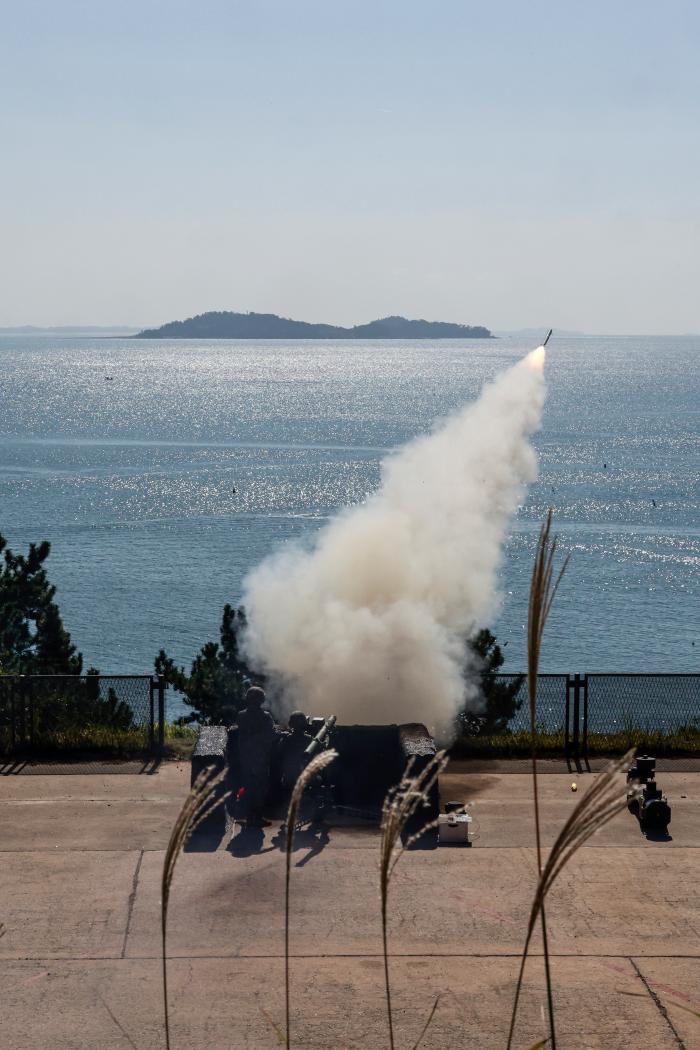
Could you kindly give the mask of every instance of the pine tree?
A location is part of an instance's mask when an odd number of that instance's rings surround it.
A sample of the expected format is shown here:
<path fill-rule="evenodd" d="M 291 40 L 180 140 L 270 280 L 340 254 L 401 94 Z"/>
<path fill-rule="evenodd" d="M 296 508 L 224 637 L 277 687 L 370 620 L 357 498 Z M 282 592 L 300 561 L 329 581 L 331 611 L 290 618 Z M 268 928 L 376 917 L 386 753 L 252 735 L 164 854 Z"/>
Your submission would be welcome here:
<path fill-rule="evenodd" d="M 71 731 L 89 726 L 105 726 L 125 730 L 134 725 L 133 711 L 127 703 L 119 699 L 111 688 L 105 697 L 101 694 L 98 672 L 91 667 L 82 679 L 83 660 L 64 625 L 55 599 L 56 587 L 50 583 L 45 566 L 50 550 L 48 541 L 30 545 L 27 555 L 17 554 L 10 550 L 4 537 L 0 537 L 0 674 L 30 676 L 23 688 L 30 690 L 31 704 L 34 741 L 40 746 L 56 732 L 69 736 Z M 10 731 L 9 709 L 0 706 L 0 748 Z M 31 676 L 58 676 L 33 678 Z"/>
<path fill-rule="evenodd" d="M 56 589 L 49 581 L 44 564 L 50 553 L 50 544 L 46 541 L 39 544 L 30 544 L 28 555 L 16 554 L 10 550 L 4 537 L 0 535 L 0 662 L 0 670 L 7 674 L 52 674 L 79 675 L 82 671 L 83 661 L 63 624 L 58 607 L 54 600 Z"/>
<path fill-rule="evenodd" d="M 81 655 L 71 641 L 70 635 L 64 627 L 57 605 L 51 601 L 37 619 L 37 632 L 35 648 L 35 656 L 36 666 L 41 668 L 42 674 L 57 674 L 80 675 L 82 671 L 83 660 Z"/>
<path fill-rule="evenodd" d="M 179 720 L 183 723 L 196 722 L 207 725 L 232 724 L 245 702 L 245 694 L 250 681 L 250 671 L 240 651 L 240 635 L 246 624 L 245 610 L 228 604 L 224 607 L 220 631 L 220 642 L 206 642 L 193 660 L 189 675 L 161 650 L 155 660 L 155 672 L 165 677 L 166 682 L 184 695 L 184 701 L 193 711 Z"/>
<path fill-rule="evenodd" d="M 487 629 L 482 629 L 468 641 L 468 646 L 476 656 L 480 667 L 480 683 L 484 706 L 477 712 L 465 709 L 459 717 L 459 730 L 466 735 L 488 736 L 507 732 L 509 723 L 522 705 L 523 701 L 516 699 L 524 680 L 524 675 L 518 675 L 510 681 L 504 681 L 498 677 L 498 673 L 504 662 L 504 657 L 494 635 Z"/>

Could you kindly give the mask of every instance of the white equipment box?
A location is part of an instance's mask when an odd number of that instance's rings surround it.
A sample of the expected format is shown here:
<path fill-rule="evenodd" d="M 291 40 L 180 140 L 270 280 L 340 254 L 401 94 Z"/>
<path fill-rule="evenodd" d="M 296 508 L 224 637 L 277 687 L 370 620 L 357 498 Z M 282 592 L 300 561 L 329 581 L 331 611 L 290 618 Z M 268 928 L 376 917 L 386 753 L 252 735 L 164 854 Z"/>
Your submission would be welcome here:
<path fill-rule="evenodd" d="M 472 818 L 469 814 L 462 812 L 449 812 L 451 813 L 440 814 L 438 818 L 439 845 L 457 845 L 470 846 L 469 831 Z"/>

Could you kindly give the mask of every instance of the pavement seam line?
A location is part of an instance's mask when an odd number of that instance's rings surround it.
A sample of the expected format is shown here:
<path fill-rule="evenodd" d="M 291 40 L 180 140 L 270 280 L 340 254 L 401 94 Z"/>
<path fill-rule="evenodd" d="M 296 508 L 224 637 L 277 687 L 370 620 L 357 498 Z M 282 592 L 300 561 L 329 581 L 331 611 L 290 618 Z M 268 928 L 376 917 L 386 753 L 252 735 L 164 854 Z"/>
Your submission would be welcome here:
<path fill-rule="evenodd" d="M 135 954 L 123 957 L 114 955 L 55 955 L 42 954 L 22 956 L 0 956 L 0 964 L 51 962 L 81 963 L 88 961 L 117 962 L 121 961 L 130 962 L 160 960 L 161 956 L 157 954 Z M 521 959 L 523 951 L 502 952 L 444 953 L 418 952 L 390 952 L 390 957 L 397 959 L 490 959 L 494 960 Z M 218 953 L 198 954 L 186 953 L 168 954 L 168 959 L 191 960 L 249 961 L 285 959 L 282 953 L 245 953 L 225 954 Z M 382 952 L 358 952 L 312 953 L 290 953 L 290 958 L 301 960 L 328 959 L 373 959 L 382 960 Z M 630 956 L 623 953 L 562 953 L 550 952 L 550 957 L 564 960 L 603 959 L 630 960 Z M 700 962 L 700 954 L 663 954 L 643 956 L 644 961 L 655 960 L 688 960 Z M 528 953 L 533 958 L 539 959 L 544 956 L 539 952 Z"/>
<path fill-rule="evenodd" d="M 124 959 L 126 955 L 127 942 L 130 929 L 130 925 L 134 906 L 137 892 L 139 876 L 145 850 L 141 849 L 139 855 L 132 880 L 132 888 L 128 900 L 127 922 L 126 923 L 122 948 L 121 953 L 121 958 Z"/>
<path fill-rule="evenodd" d="M 629 956 L 629 960 L 637 975 L 643 984 L 649 995 L 671 1032 L 679 1049 L 680 1050 L 687 1050 L 686 1046 L 672 1022 L 667 1009 L 651 986 L 633 958 Z"/>

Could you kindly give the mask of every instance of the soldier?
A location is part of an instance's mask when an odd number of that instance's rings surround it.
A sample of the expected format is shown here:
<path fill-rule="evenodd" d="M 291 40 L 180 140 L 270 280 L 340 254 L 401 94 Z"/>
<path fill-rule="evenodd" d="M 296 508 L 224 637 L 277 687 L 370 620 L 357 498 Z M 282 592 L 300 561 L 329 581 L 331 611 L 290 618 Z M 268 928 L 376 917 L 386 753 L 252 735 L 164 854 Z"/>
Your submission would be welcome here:
<path fill-rule="evenodd" d="M 262 827 L 270 825 L 263 817 L 263 807 L 268 793 L 270 762 L 276 734 L 272 715 L 262 707 L 265 700 L 265 693 L 259 686 L 252 686 L 246 693 L 246 708 L 239 713 L 238 722 L 238 740 L 242 785 L 245 790 L 244 797 L 247 803 L 247 825 L 251 827 Z"/>
<path fill-rule="evenodd" d="M 287 795 L 291 792 L 299 776 L 306 764 L 304 753 L 312 739 L 308 731 L 308 719 L 302 711 L 294 711 L 289 718 L 288 724 L 290 733 L 284 736 L 280 742 L 279 749 L 279 763 L 281 783 Z"/>

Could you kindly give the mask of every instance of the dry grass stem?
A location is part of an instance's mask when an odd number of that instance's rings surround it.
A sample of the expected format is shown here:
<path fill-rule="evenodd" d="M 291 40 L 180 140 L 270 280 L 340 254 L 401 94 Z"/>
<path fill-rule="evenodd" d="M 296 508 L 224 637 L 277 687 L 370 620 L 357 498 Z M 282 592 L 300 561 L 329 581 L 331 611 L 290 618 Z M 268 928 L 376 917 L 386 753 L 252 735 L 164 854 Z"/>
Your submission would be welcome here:
<path fill-rule="evenodd" d="M 230 792 L 225 793 L 212 800 L 212 794 L 227 774 L 225 770 L 217 773 L 212 766 L 201 772 L 195 781 L 184 803 L 173 828 L 165 855 L 161 886 L 161 931 L 163 1003 L 166 1050 L 170 1050 L 166 944 L 168 906 L 172 881 L 177 860 L 192 832 L 215 808 L 224 803 Z"/>
<path fill-rule="evenodd" d="M 289 909 L 291 862 L 294 833 L 300 804 L 303 794 L 309 783 L 327 767 L 337 756 L 337 752 L 331 749 L 320 753 L 309 762 L 296 781 L 290 800 L 286 821 L 286 838 L 285 842 L 286 862 L 285 889 L 285 1006 L 286 1046 L 288 1050 L 290 1046 L 290 993 L 289 970 Z"/>
<path fill-rule="evenodd" d="M 388 792 L 382 807 L 380 849 L 380 886 L 382 933 L 385 983 L 385 994 L 387 1009 L 390 1049 L 395 1049 L 388 956 L 387 929 L 388 896 L 391 876 L 398 861 L 406 850 L 425 833 L 436 825 L 436 820 L 427 823 L 417 832 L 405 839 L 404 831 L 408 823 L 420 809 L 427 808 L 430 800 L 430 794 L 437 782 L 438 777 L 447 764 L 447 757 L 445 751 L 439 751 L 418 774 L 412 776 L 413 761 L 409 763 L 400 783 Z M 420 1043 L 438 1005 L 436 1001 L 416 1046 Z"/>
<path fill-rule="evenodd" d="M 700 1019 L 700 1013 L 684 1004 L 678 1002 L 671 998 L 667 998 L 666 1003 L 667 1008 L 673 1007 L 684 1011 L 695 1017 Z M 647 992 L 635 992 L 625 989 L 615 989 L 619 994 L 648 1000 L 649 996 Z"/>
<path fill-rule="evenodd" d="M 530 714 L 534 732 L 537 708 L 537 687 L 540 656 L 545 626 L 557 591 L 570 559 L 567 555 L 555 580 L 554 577 L 554 560 L 558 544 L 557 538 L 551 536 L 552 518 L 552 510 L 549 509 L 545 523 L 541 526 L 533 567 L 529 597 L 527 635 L 528 687 Z"/>
<path fill-rule="evenodd" d="M 256 993 L 256 1003 L 261 1014 L 271 1029 L 274 1033 L 277 1043 L 281 1046 L 285 1046 L 285 1037 L 280 1026 L 274 1020 L 265 1008 L 261 1003 L 259 993 Z"/>
<path fill-rule="evenodd" d="M 641 788 L 636 784 L 629 787 L 626 783 L 620 784 L 620 775 L 630 764 L 635 754 L 633 750 L 622 757 L 611 762 L 596 778 L 588 792 L 584 795 L 566 822 L 551 850 L 540 877 L 530 913 L 512 1012 L 507 1050 L 511 1049 L 525 965 L 534 928 L 543 907 L 545 898 L 557 877 L 576 851 L 598 830 L 626 808 L 631 797 L 641 797 Z"/>
<path fill-rule="evenodd" d="M 551 536 L 552 512 L 550 508 L 545 522 L 541 528 L 533 566 L 529 597 L 527 637 L 528 690 L 532 743 L 531 755 L 536 846 L 538 877 L 542 876 L 542 856 L 537 771 L 536 739 L 537 713 L 537 690 L 540 656 L 545 626 L 560 582 L 568 564 L 568 556 L 554 579 L 554 561 L 557 548 L 557 538 Z M 545 911 L 542 906 L 541 917 L 550 1035 L 552 1050 L 556 1050 L 556 1038 L 554 1018 L 554 1009 Z"/>
<path fill-rule="evenodd" d="M 412 1050 L 419 1050 L 420 1045 L 432 1021 L 441 998 L 441 994 L 438 994 L 435 999 L 419 1037 L 413 1045 Z"/>

